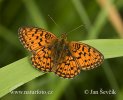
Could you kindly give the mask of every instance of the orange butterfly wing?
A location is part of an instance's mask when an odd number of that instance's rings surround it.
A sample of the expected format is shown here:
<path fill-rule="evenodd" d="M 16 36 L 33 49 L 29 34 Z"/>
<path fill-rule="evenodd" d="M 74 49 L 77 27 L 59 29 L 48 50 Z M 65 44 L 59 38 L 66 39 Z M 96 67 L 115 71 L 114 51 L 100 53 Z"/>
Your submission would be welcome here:
<path fill-rule="evenodd" d="M 75 60 L 79 65 L 79 67 L 83 70 L 89 70 L 101 65 L 104 59 L 104 56 L 97 50 L 95 48 L 88 45 L 84 43 L 76 42 L 72 41 L 74 42 L 70 42 L 69 44 L 69 48 L 72 55 L 76 60 Z"/>
<path fill-rule="evenodd" d="M 43 47 L 47 47 L 48 45 L 52 43 L 52 41 L 56 40 L 57 38 L 55 35 L 43 29 L 34 27 L 23 27 L 19 29 L 19 38 L 20 40 L 24 46 L 26 48 L 30 51 L 35 51 Z"/>
<path fill-rule="evenodd" d="M 52 58 L 50 57 L 51 51 L 44 47 L 41 49 L 37 50 L 35 54 L 33 54 L 31 58 L 32 64 L 33 66 L 42 71 L 50 72 L 52 70 L 53 64 Z"/>
<path fill-rule="evenodd" d="M 67 56 L 66 56 L 64 60 L 60 63 L 58 65 L 55 71 L 55 75 L 56 74 L 61 77 L 66 78 L 72 78 L 79 74 L 80 72 L 80 68 L 78 64 L 72 56 L 73 55 L 69 55 Z"/>
<path fill-rule="evenodd" d="M 31 56 L 32 65 L 40 70 L 45 71 L 51 71 L 53 64 L 52 60 L 50 56 L 51 52 L 51 50 L 47 48 L 49 46 L 47 45 L 53 44 L 51 43 L 57 39 L 57 37 L 53 34 L 51 33 L 44 30 L 44 29 L 33 27 L 23 27 L 19 29 L 19 36 L 20 40 L 24 46 L 26 48 L 33 53 L 32 58 Z"/>

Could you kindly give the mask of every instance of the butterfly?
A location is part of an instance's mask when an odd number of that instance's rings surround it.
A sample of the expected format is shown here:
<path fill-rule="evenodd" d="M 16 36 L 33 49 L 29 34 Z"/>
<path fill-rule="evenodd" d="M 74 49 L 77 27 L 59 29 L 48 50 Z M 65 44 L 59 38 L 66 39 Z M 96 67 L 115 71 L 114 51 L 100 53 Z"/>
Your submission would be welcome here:
<path fill-rule="evenodd" d="M 53 72 L 57 75 L 64 78 L 72 78 L 76 76 L 80 73 L 81 70 L 89 70 L 97 67 L 101 65 L 104 59 L 104 58 L 103 54 L 93 47 L 87 44 L 81 42 L 71 41 L 67 41 L 67 36 L 66 34 L 62 34 L 60 38 L 57 38 L 53 33 L 49 32 L 44 29 L 35 27 L 21 27 L 19 30 L 19 38 L 21 42 L 26 49 L 32 53 L 31 60 L 33 66 L 38 69 L 45 72 Z"/>

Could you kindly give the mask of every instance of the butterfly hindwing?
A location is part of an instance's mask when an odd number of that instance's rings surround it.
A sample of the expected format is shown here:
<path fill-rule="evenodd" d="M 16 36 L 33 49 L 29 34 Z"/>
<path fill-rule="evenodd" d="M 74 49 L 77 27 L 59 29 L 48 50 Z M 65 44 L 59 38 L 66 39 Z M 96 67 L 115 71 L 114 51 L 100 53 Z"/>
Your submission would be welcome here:
<path fill-rule="evenodd" d="M 55 72 L 55 74 L 56 74 L 61 77 L 66 78 L 72 78 L 79 74 L 80 73 L 80 69 L 78 64 L 77 63 L 71 55 L 67 56 L 66 56 L 64 60 L 60 63 L 59 63 Z"/>
<path fill-rule="evenodd" d="M 49 72 L 51 71 L 53 64 L 51 57 L 50 58 L 51 51 L 44 47 L 41 49 L 37 50 L 35 54 L 33 54 L 31 58 L 32 64 L 34 67 L 42 71 Z"/>

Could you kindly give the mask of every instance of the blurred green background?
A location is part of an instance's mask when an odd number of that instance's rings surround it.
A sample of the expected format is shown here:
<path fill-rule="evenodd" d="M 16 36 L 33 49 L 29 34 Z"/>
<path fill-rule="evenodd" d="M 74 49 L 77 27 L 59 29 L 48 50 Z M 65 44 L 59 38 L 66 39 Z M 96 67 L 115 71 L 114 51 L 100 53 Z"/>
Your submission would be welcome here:
<path fill-rule="evenodd" d="M 82 27 L 68 34 L 68 40 L 80 41 L 88 39 L 97 39 L 95 38 L 104 39 L 116 39 L 123 38 L 123 0 L 0 0 L 0 67 L 2 67 L 18 60 L 28 55 L 26 50 L 23 47 L 19 41 L 18 36 L 18 28 L 24 26 L 34 26 L 43 28 L 53 33 L 58 36 L 63 32 L 68 32 L 72 30 L 81 25 L 83 25 Z M 36 94 L 38 95 L 31 94 L 25 95 L 27 94 L 12 94 L 10 93 L 1 98 L 4 100 L 15 100 L 17 99 L 24 100 L 79 100 L 83 99 L 84 100 L 123 100 L 123 81 L 122 77 L 123 69 L 122 71 L 123 63 L 123 57 L 117 57 L 119 58 L 114 58 L 106 60 L 105 61 L 102 66 L 94 70 L 86 71 L 82 71 L 76 78 L 69 80 L 64 79 L 60 78 L 52 73 L 44 74 L 44 75 L 33 80 L 14 90 L 17 91 L 31 91 L 29 90 L 36 91 L 36 90 L 43 91 L 53 91 L 53 94 Z M 117 93 L 114 95 L 110 95 L 106 94 L 101 95 L 91 94 L 84 94 L 85 90 L 91 90 L 98 91 L 102 89 L 106 91 L 114 89 Z M 54 24 L 52 20 L 47 16 L 49 15 L 52 17 L 58 25 L 58 26 Z"/>

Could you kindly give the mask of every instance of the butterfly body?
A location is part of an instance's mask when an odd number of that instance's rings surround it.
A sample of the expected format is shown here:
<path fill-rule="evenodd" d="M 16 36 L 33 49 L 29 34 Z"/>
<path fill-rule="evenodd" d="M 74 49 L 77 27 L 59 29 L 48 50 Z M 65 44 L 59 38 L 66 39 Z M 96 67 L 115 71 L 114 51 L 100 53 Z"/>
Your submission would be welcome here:
<path fill-rule="evenodd" d="M 51 55 L 50 55 L 53 60 L 53 66 L 52 71 L 54 71 L 60 62 L 61 64 L 63 60 L 64 61 L 66 56 L 71 54 L 70 53 L 68 46 L 68 42 L 65 40 L 67 39 L 66 34 L 61 34 L 63 35 L 59 38 L 61 39 L 57 39 L 51 43 L 52 44 L 48 46 L 49 50 L 51 50 Z"/>
<path fill-rule="evenodd" d="M 59 38 L 58 38 L 53 34 L 52 33 L 40 28 L 34 27 L 23 27 L 19 29 L 19 36 L 20 40 L 24 46 L 29 51 L 32 53 L 31 61 L 33 66 L 38 69 L 45 72 L 53 72 L 59 76 L 65 78 L 72 78 L 79 74 L 80 72 L 80 70 L 89 70 L 101 65 L 104 59 L 103 55 L 96 49 L 86 44 L 74 41 L 67 41 L 67 37 L 66 34 L 61 34 L 63 35 Z"/>

